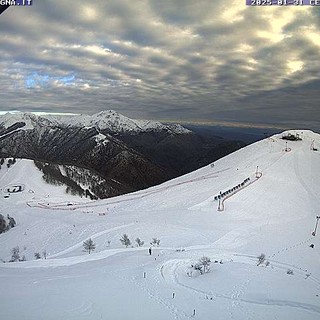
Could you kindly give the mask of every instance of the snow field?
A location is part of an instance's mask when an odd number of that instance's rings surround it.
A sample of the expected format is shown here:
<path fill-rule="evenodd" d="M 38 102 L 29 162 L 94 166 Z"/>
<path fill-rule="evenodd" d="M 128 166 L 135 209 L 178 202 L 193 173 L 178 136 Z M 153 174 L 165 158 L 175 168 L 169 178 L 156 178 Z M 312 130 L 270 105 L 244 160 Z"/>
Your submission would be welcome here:
<path fill-rule="evenodd" d="M 18 226 L 1 235 L 0 259 L 8 261 L 11 247 L 19 245 L 21 253 L 25 253 L 28 261 L 0 264 L 0 276 L 2 281 L 0 319 L 7 319 L 177 319 L 298 319 L 317 320 L 320 316 L 320 233 L 312 237 L 316 217 L 320 212 L 320 153 L 309 150 L 312 140 L 320 145 L 320 135 L 304 130 L 302 141 L 288 143 L 291 151 L 285 153 L 285 142 L 277 135 L 244 148 L 216 162 L 214 167 L 207 166 L 191 173 L 160 185 L 128 195 L 94 202 L 90 202 L 64 194 L 63 188 L 46 185 L 31 162 L 21 160 L 5 173 L 0 171 L 1 187 L 14 183 L 26 184 L 25 191 L 0 200 L 2 213 L 8 213 L 16 219 Z M 213 196 L 236 185 L 255 173 L 256 165 L 263 174 L 256 182 L 233 195 L 225 201 L 225 211 L 218 212 Z M 207 274 L 187 276 L 191 265 L 204 255 L 211 258 L 211 272 Z M 138 236 L 146 242 L 143 247 L 125 248 L 118 240 L 126 232 L 132 241 Z M 95 252 L 89 255 L 82 250 L 82 242 L 91 237 L 97 245 Z M 154 236 L 161 240 L 159 248 L 154 248 L 151 257 L 148 253 L 149 242 Z M 34 251 L 48 250 L 48 260 L 32 260 Z M 265 253 L 269 265 L 257 266 L 258 256 Z M 35 200 L 26 190 L 33 188 Z M 106 212 L 106 216 L 99 216 L 98 212 Z M 292 275 L 286 274 L 289 269 L 293 271 Z"/>

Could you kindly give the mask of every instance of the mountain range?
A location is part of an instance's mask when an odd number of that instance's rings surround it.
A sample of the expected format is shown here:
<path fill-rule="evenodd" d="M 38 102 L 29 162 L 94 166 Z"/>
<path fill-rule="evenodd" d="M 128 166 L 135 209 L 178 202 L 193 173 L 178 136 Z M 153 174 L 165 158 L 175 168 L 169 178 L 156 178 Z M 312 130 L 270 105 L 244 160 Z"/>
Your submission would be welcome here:
<path fill-rule="evenodd" d="M 77 167 L 78 172 L 86 172 L 92 175 L 100 177 L 99 184 L 91 182 L 90 192 L 94 197 L 105 198 L 143 189 L 163 182 L 201 167 L 218 159 L 243 146 L 241 141 L 226 141 L 218 137 L 203 137 L 189 130 L 178 124 L 165 124 L 155 121 L 131 119 L 111 110 L 92 115 L 46 115 L 40 116 L 30 113 L 10 113 L 0 116 L 0 157 L 24 158 L 36 160 L 41 168 L 47 167 L 46 173 L 52 172 L 58 182 L 62 182 L 61 173 L 58 165 Z M 87 192 L 76 182 L 81 193 Z"/>

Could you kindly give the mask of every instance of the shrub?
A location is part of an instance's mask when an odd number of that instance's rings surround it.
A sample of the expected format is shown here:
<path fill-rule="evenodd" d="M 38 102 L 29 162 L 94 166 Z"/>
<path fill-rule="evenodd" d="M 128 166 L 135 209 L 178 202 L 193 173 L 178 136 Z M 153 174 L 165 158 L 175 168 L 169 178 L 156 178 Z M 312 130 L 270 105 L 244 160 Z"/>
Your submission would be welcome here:
<path fill-rule="evenodd" d="M 293 275 L 294 273 L 292 269 L 288 269 L 287 272 L 288 275 Z"/>
<path fill-rule="evenodd" d="M 41 256 L 39 252 L 38 252 L 34 253 L 35 260 L 36 258 L 37 260 L 42 258 L 41 257 Z"/>

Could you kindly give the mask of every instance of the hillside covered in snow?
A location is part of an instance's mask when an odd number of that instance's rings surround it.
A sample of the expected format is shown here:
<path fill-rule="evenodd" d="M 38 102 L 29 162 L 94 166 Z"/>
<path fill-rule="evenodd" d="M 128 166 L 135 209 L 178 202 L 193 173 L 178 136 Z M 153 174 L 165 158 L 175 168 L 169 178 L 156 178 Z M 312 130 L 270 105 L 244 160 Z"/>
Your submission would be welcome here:
<path fill-rule="evenodd" d="M 131 119 L 114 111 L 110 110 L 93 115 L 37 115 L 30 113 L 7 113 L 0 116 L 0 158 L 24 158 L 49 163 L 53 166 L 74 166 L 83 172 L 88 170 L 104 182 L 100 187 L 100 191 L 95 193 L 100 198 L 106 198 L 132 192 L 150 187 L 195 170 L 236 150 L 245 145 L 240 141 L 225 140 L 220 137 L 203 137 L 196 134 L 178 124 L 165 124 L 155 121 Z"/>
<path fill-rule="evenodd" d="M 293 135 L 299 134 L 300 141 L 282 140 L 285 133 L 273 136 L 241 149 L 209 165 L 190 173 L 151 188 L 103 200 L 93 201 L 66 194 L 62 186 L 51 186 L 43 181 L 42 174 L 31 161 L 17 159 L 16 163 L 8 168 L 4 163 L 0 171 L 0 212 L 4 217 L 8 214 L 15 219 L 17 226 L 0 235 L 0 275 L 1 279 L 0 302 L 0 319 L 52 320 L 57 319 L 111 319 L 115 320 L 212 319 L 263 319 L 318 320 L 320 315 L 320 230 L 316 229 L 316 217 L 320 216 L 320 135 L 309 131 L 291 131 Z M 202 274 L 195 267 L 203 256 L 211 259 L 210 271 Z M 19 257 L 24 256 L 26 261 L 9 262 L 12 257 L 12 249 L 19 247 Z M 92 239 L 96 249 L 90 253 L 84 251 L 83 242 Z M 124 246 L 119 239 L 128 234 L 131 244 Z M 145 242 L 141 247 L 136 244 L 136 237 Z M 40 253 L 41 259 L 35 259 L 35 253 Z M 160 240 L 159 246 L 153 238 Z"/>

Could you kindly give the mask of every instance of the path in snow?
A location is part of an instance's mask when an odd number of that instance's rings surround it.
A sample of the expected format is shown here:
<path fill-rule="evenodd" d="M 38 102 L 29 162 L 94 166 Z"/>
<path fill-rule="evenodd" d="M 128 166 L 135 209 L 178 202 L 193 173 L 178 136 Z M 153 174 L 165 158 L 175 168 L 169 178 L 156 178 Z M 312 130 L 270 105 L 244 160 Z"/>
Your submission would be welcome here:
<path fill-rule="evenodd" d="M 214 301 L 221 299 L 225 299 L 233 301 L 233 306 L 239 306 L 239 302 L 247 304 L 252 304 L 268 306 L 272 307 L 273 306 L 295 308 L 310 311 L 320 315 L 320 306 L 315 305 L 311 304 L 294 301 L 274 299 L 249 299 L 241 298 L 251 280 L 250 278 L 246 280 L 244 284 L 239 288 L 231 295 L 219 294 L 213 291 L 201 290 L 185 284 L 181 282 L 178 278 L 177 273 L 177 269 L 182 268 L 180 267 L 186 268 L 186 266 L 190 265 L 190 260 L 188 259 L 183 260 L 179 259 L 174 259 L 166 262 L 160 269 L 161 277 L 170 284 L 178 286 L 191 291 L 207 298 L 208 297 Z"/>

